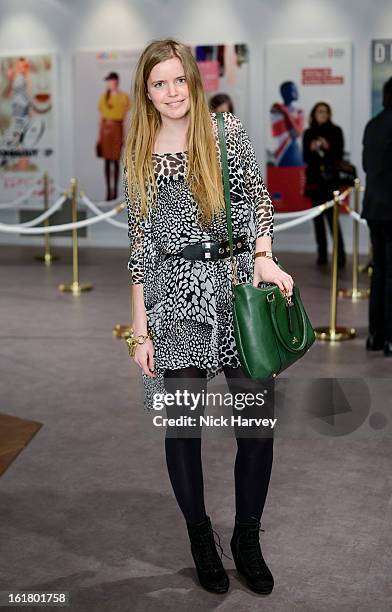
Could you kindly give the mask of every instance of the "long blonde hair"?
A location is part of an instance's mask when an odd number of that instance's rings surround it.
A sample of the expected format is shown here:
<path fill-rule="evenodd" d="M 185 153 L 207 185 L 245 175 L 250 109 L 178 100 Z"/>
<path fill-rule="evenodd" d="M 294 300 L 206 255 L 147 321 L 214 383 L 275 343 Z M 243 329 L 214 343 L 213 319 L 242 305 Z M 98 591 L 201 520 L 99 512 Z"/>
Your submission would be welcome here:
<path fill-rule="evenodd" d="M 173 39 L 155 40 L 147 46 L 140 57 L 136 68 L 133 87 L 133 100 L 131 118 L 125 146 L 124 164 L 127 172 L 130 199 L 134 202 L 139 192 L 141 216 L 145 216 L 151 203 L 155 202 L 156 188 L 152 157 L 155 140 L 161 121 L 160 114 L 147 96 L 147 80 L 153 67 L 160 62 L 177 57 L 182 63 L 190 95 L 189 125 L 187 136 L 188 162 L 186 178 L 199 209 L 200 223 L 208 223 L 224 209 L 224 203 L 221 173 L 210 114 L 198 66 L 189 48 Z"/>

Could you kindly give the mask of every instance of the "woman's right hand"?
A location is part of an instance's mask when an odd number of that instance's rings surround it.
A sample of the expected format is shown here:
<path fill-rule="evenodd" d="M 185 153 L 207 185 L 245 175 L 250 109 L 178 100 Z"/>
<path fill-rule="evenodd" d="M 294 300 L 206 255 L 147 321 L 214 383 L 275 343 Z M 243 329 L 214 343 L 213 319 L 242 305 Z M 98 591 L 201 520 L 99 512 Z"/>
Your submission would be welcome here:
<path fill-rule="evenodd" d="M 143 373 L 152 378 L 156 377 L 156 373 L 152 372 L 154 369 L 154 347 L 153 342 L 149 337 L 144 343 L 137 346 L 135 352 L 134 356 L 134 360 L 137 364 L 142 369 Z"/>

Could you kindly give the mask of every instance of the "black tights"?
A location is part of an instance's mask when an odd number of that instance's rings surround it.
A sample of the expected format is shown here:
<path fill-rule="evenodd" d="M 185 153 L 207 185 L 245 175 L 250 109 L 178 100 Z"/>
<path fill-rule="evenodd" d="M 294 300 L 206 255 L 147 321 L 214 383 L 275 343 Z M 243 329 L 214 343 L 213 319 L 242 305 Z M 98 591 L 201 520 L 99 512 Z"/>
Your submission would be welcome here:
<path fill-rule="evenodd" d="M 119 161 L 113 160 L 105 159 L 105 174 L 107 194 L 106 200 L 111 200 L 117 198 L 117 194 L 119 174 Z"/>
<path fill-rule="evenodd" d="M 271 474 L 273 455 L 273 442 L 272 433 L 267 437 L 243 438 L 236 434 L 237 450 L 234 469 L 236 514 L 237 520 L 243 522 L 250 520 L 260 520 L 266 499 Z M 170 437 L 166 429 L 165 448 L 168 472 L 175 496 L 185 519 L 191 523 L 198 523 L 206 520 L 201 452 L 201 437 Z M 187 368 L 165 371 L 165 385 L 168 391 L 175 392 L 174 387 L 170 388 L 170 378 L 176 379 L 175 389 L 181 388 L 181 379 L 188 378 L 186 389 L 193 391 L 206 389 L 206 371 L 192 366 Z M 231 368 L 225 367 L 224 371 L 229 389 L 232 394 L 241 391 L 249 392 L 253 382 L 245 374 L 241 368 Z M 178 416 L 175 409 L 167 407 L 167 417 Z M 191 381 L 189 379 L 200 379 Z"/>

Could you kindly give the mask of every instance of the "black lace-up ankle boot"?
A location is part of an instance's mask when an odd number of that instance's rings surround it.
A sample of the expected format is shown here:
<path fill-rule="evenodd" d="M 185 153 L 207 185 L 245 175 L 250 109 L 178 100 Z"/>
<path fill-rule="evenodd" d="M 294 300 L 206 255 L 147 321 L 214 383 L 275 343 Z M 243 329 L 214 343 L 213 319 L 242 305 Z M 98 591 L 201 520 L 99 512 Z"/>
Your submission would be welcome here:
<path fill-rule="evenodd" d="M 244 577 L 249 588 L 256 593 L 268 595 L 273 590 L 274 580 L 272 575 L 263 557 L 260 546 L 259 537 L 259 531 L 265 531 L 260 528 L 260 523 L 257 519 L 244 523 L 238 522 L 236 518 L 233 535 L 231 541 L 231 548 L 238 573 Z"/>
<path fill-rule="evenodd" d="M 211 522 L 208 516 L 207 520 L 198 524 L 191 524 L 186 521 L 189 536 L 191 543 L 191 550 L 200 583 L 206 590 L 217 593 L 226 593 L 229 587 L 229 579 L 221 560 L 217 551 Z M 218 545 L 221 547 L 219 541 Z"/>

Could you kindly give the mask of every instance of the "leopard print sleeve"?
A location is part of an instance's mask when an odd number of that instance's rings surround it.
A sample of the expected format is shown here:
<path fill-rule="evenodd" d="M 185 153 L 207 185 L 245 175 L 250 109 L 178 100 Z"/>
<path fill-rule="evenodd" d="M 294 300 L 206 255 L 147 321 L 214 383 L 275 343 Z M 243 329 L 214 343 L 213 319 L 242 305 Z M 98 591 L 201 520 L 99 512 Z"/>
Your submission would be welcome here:
<path fill-rule="evenodd" d="M 128 181 L 126 172 L 124 170 L 124 190 L 125 200 L 127 204 L 128 218 L 128 234 L 130 241 L 130 257 L 128 261 L 127 267 L 130 273 L 132 284 L 143 284 L 144 280 L 143 248 L 144 238 L 144 231 L 138 215 L 140 214 L 140 199 L 137 197 L 134 202 L 130 203 Z"/>
<path fill-rule="evenodd" d="M 255 208 L 256 228 L 257 232 L 256 237 L 268 236 L 274 239 L 273 226 L 274 208 L 269 193 L 265 186 L 252 144 L 249 137 L 240 120 L 234 114 L 226 113 L 226 121 L 229 125 L 228 133 L 235 139 L 238 152 L 238 156 L 244 173 L 245 185 L 248 192 L 254 203 Z"/>

